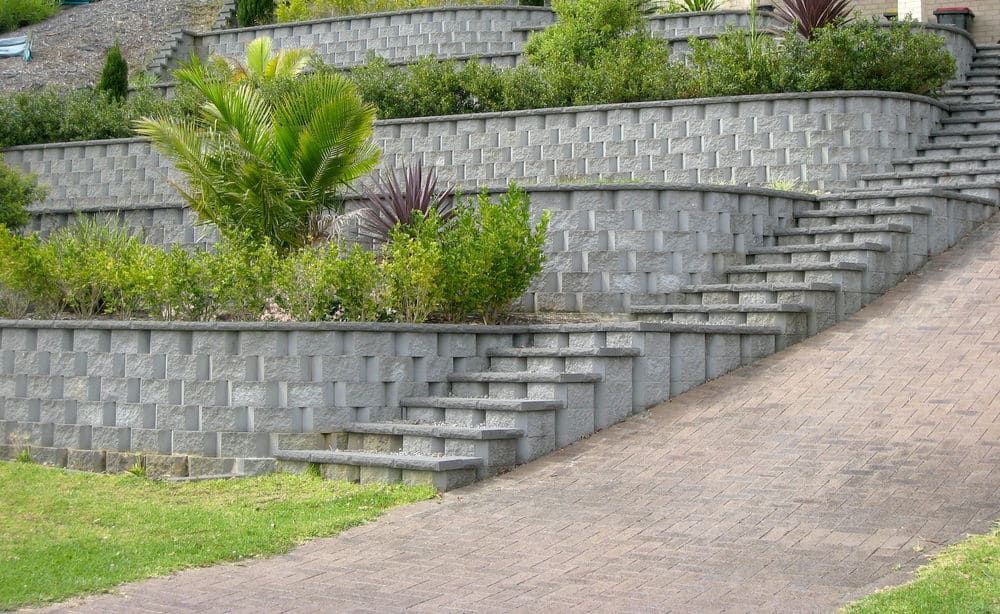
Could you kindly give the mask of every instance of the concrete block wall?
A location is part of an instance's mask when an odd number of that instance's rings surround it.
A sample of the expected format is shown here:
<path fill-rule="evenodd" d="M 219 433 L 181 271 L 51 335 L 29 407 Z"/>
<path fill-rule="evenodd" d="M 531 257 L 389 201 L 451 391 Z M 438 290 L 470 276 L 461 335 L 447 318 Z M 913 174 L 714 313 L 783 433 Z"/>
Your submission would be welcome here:
<path fill-rule="evenodd" d="M 136 453 L 185 457 L 188 472 L 199 464 L 206 471 L 269 471 L 275 466 L 267 461 L 285 438 L 337 431 L 348 423 L 400 418 L 400 397 L 441 393 L 453 372 L 482 370 L 488 363 L 487 350 L 498 347 L 627 347 L 641 350 L 631 369 L 620 370 L 613 363 L 620 358 L 591 357 L 592 364 L 577 365 L 606 375 L 594 394 L 607 407 L 623 407 L 621 418 L 773 351 L 773 335 L 746 335 L 735 329 L 634 323 L 555 326 L 455 326 L 449 325 L 192 323 L 0 321 L 0 446 L 38 446 L 49 457 L 67 458 L 66 450 L 101 450 L 110 459 Z"/>
<path fill-rule="evenodd" d="M 926 97 L 884 92 L 827 92 L 807 94 L 783 94 L 640 103 L 378 121 L 373 139 L 383 152 L 383 167 L 400 168 L 418 159 L 437 168 L 440 178 L 466 188 L 506 185 L 510 180 L 526 184 L 610 180 L 643 181 L 694 184 L 740 184 L 763 185 L 776 180 L 796 180 L 826 190 L 854 186 L 861 174 L 888 171 L 891 159 L 910 156 L 938 122 L 943 105 Z M 182 205 L 182 201 L 170 182 L 181 180 L 168 161 L 141 139 L 21 146 L 4 150 L 7 164 L 38 175 L 40 182 L 53 188 L 41 208 L 67 211 L 113 205 L 117 208 L 134 205 Z"/>

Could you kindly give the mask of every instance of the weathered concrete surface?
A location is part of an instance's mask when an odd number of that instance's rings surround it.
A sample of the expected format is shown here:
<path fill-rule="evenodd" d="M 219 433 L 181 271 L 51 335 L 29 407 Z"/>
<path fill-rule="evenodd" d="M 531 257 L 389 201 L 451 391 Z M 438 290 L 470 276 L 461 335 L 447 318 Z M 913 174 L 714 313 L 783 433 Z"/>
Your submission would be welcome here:
<path fill-rule="evenodd" d="M 906 579 L 905 573 L 942 545 L 988 528 L 1000 508 L 1000 221 L 993 221 L 854 317 L 794 347 L 697 388 L 651 411 L 513 472 L 431 502 L 397 510 L 380 521 L 335 538 L 315 541 L 284 557 L 193 571 L 123 587 L 120 596 L 104 596 L 69 605 L 83 611 L 260 611 L 446 609 L 485 611 L 599 609 L 622 611 L 824 611 L 875 588 Z"/>

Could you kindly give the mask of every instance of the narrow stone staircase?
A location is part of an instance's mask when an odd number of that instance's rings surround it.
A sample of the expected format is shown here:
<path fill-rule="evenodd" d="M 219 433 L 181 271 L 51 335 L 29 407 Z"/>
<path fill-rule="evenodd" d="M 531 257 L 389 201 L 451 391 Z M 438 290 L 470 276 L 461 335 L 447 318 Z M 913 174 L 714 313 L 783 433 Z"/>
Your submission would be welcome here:
<path fill-rule="evenodd" d="M 776 346 L 779 350 L 836 323 L 876 298 L 926 262 L 926 258 L 945 250 L 994 213 L 1000 201 L 1000 44 L 980 47 L 965 81 L 955 83 L 942 97 L 952 109 L 914 157 L 893 161 L 892 172 L 861 176 L 858 188 L 818 197 L 815 204 L 795 210 L 789 227 L 776 229 L 762 247 L 747 249 L 744 263 L 725 267 L 720 283 L 685 287 L 666 297 L 663 305 L 632 306 L 631 315 L 642 321 L 695 322 L 772 326 L 781 329 Z"/>

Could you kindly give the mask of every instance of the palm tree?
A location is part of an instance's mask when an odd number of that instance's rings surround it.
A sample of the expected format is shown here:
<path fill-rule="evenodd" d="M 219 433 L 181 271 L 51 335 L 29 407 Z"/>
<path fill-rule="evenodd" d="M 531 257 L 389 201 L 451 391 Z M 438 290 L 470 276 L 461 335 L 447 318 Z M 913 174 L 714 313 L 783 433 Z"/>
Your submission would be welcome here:
<path fill-rule="evenodd" d="M 375 168 L 381 153 L 371 142 L 375 109 L 362 101 L 352 83 L 341 75 L 328 73 L 299 77 L 273 99 L 265 96 L 256 77 L 233 82 L 213 79 L 197 58 L 175 73 L 176 79 L 195 88 L 205 99 L 195 119 L 143 118 L 137 122 L 137 133 L 147 137 L 187 176 L 187 186 L 174 185 L 203 221 L 216 224 L 224 236 L 249 240 L 255 243 L 270 242 L 282 250 L 293 249 L 307 243 L 311 218 L 340 204 L 336 191 Z M 250 57 L 247 73 L 267 79 L 281 73 L 299 73 L 298 62 Z M 270 57 L 270 41 L 264 47 L 263 57 Z"/>

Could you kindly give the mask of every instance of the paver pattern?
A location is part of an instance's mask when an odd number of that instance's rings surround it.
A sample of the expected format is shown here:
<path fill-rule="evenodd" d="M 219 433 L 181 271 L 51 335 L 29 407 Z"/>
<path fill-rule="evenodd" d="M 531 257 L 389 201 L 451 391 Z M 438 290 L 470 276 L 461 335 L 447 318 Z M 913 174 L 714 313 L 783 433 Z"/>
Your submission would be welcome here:
<path fill-rule="evenodd" d="M 701 386 L 649 412 L 503 476 L 448 495 L 442 500 L 395 510 L 376 523 L 304 546 L 283 557 L 191 571 L 123 587 L 119 593 L 63 605 L 81 611 L 391 611 L 408 608 L 420 611 L 602 610 L 627 611 L 826 611 L 879 587 L 900 581 L 930 553 L 970 532 L 985 531 L 1000 513 L 1000 223 L 994 220 L 851 319 L 774 356 Z"/>

